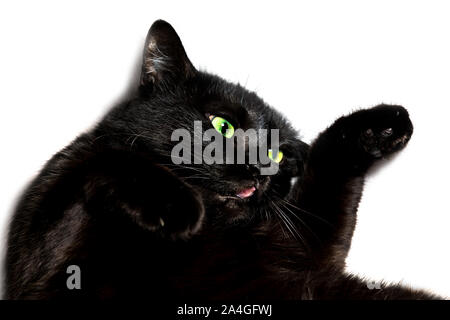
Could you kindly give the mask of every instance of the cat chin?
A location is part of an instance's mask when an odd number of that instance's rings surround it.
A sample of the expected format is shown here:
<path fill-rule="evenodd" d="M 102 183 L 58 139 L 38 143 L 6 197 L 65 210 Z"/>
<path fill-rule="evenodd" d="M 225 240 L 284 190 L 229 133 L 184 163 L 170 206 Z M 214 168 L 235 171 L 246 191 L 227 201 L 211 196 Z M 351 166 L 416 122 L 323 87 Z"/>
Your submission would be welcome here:
<path fill-rule="evenodd" d="M 228 200 L 225 204 L 221 209 L 223 214 L 222 216 L 227 224 L 232 224 L 241 223 L 250 219 L 251 218 L 250 211 L 247 203 L 241 203 L 237 200 Z"/>
<path fill-rule="evenodd" d="M 251 218 L 252 211 L 251 209 L 259 199 L 258 195 L 254 194 L 246 198 L 240 198 L 237 196 L 226 196 L 211 190 L 206 190 L 203 187 L 199 193 L 203 195 L 204 203 L 206 210 L 211 213 L 214 212 L 216 213 L 215 217 L 219 219 L 222 223 L 229 224 L 234 224 L 242 222 Z"/>
<path fill-rule="evenodd" d="M 253 214 L 254 213 L 252 209 L 258 204 L 259 197 L 255 194 L 248 198 L 242 199 L 238 197 L 227 197 L 217 196 L 222 199 L 220 203 L 216 203 L 217 206 L 222 213 L 221 215 L 227 224 L 232 224 L 241 223 L 251 219 Z"/>

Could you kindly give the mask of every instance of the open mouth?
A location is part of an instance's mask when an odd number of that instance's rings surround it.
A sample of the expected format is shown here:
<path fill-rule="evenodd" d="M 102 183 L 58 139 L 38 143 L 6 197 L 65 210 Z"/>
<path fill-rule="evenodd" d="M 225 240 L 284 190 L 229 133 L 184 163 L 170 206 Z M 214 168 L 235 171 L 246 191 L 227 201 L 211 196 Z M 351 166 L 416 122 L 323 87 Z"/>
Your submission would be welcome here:
<path fill-rule="evenodd" d="M 241 199 L 245 199 L 251 197 L 254 193 L 256 190 L 256 189 L 253 185 L 252 187 L 241 190 L 240 192 L 236 194 L 237 197 Z"/>
<path fill-rule="evenodd" d="M 242 189 L 239 189 L 235 190 L 232 194 L 231 192 L 227 194 L 216 193 L 216 197 L 220 200 L 223 201 L 232 200 L 237 201 L 237 202 L 250 200 L 257 192 L 259 190 L 258 185 L 254 185 L 252 186 L 247 186 Z"/>

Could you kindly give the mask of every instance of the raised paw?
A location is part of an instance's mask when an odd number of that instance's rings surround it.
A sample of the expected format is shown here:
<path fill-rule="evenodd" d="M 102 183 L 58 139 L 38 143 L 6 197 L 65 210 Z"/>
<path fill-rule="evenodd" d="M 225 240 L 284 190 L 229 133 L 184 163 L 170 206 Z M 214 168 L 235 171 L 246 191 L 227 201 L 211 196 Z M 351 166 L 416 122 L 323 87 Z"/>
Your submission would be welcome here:
<path fill-rule="evenodd" d="M 400 106 L 392 105 L 380 105 L 372 108 L 360 110 L 336 120 L 333 124 L 320 134 L 311 147 L 308 156 L 308 167 L 315 168 L 316 174 L 327 175 L 364 175 L 371 166 L 379 159 L 389 155 L 403 148 L 409 140 L 413 132 L 413 127 L 406 109 Z"/>
<path fill-rule="evenodd" d="M 359 145 L 366 153 L 375 158 L 381 158 L 391 154 L 403 148 L 410 139 L 413 132 L 413 127 L 406 109 L 400 106 L 390 105 L 380 105 L 371 109 L 360 111 L 354 114 L 358 118 L 360 126 Z"/>

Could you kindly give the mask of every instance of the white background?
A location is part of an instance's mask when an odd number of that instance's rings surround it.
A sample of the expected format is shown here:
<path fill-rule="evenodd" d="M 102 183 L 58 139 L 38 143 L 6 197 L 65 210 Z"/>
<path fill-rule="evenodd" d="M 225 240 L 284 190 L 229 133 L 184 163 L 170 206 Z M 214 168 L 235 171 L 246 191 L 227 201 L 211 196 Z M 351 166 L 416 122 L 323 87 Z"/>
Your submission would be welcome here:
<path fill-rule="evenodd" d="M 357 108 L 372 106 L 382 102 L 402 104 L 408 108 L 415 126 L 415 133 L 407 149 L 391 163 L 369 179 L 360 208 L 359 221 L 348 261 L 348 270 L 376 280 L 400 281 L 450 296 L 450 262 L 448 250 L 450 243 L 449 165 L 450 53 L 450 6 L 443 1 L 338 1 L 278 2 L 274 5 L 262 2 L 227 1 L 222 3 L 189 1 L 159 1 L 78 1 L 70 3 L 59 1 L 14 1 L 0 3 L 0 137 L 1 141 L 0 174 L 0 235 L 4 244 L 7 221 L 19 193 L 50 157 L 96 121 L 126 91 L 138 65 L 145 35 L 151 23 L 159 17 L 169 21 L 177 30 L 194 65 L 217 74 L 231 81 L 244 84 L 286 115 L 308 142 L 337 117 Z"/>

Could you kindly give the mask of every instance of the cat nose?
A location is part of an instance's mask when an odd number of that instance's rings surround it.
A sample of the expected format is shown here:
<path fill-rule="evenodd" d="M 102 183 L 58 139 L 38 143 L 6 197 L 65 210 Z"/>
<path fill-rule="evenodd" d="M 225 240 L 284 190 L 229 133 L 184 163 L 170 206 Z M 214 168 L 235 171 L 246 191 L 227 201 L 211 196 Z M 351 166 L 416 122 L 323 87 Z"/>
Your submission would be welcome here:
<path fill-rule="evenodd" d="M 260 171 L 259 167 L 253 164 L 247 164 L 246 167 L 247 170 L 251 173 L 253 177 L 258 177 L 260 175 Z"/>

